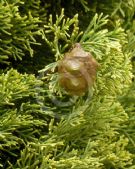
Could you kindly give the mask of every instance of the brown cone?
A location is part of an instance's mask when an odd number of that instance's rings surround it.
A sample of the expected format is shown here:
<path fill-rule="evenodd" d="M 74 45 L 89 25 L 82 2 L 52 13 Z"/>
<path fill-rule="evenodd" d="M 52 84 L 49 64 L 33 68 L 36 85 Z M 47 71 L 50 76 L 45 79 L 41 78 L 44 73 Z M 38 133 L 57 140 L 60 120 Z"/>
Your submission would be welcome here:
<path fill-rule="evenodd" d="M 90 86 L 91 88 L 93 84 L 96 76 L 96 72 L 99 65 L 96 60 L 92 57 L 90 53 L 84 51 L 79 43 L 76 43 L 73 47 L 69 52 L 65 54 L 64 58 L 60 61 L 58 65 L 59 81 L 60 84 L 69 94 L 74 95 L 82 95 L 87 91 Z"/>

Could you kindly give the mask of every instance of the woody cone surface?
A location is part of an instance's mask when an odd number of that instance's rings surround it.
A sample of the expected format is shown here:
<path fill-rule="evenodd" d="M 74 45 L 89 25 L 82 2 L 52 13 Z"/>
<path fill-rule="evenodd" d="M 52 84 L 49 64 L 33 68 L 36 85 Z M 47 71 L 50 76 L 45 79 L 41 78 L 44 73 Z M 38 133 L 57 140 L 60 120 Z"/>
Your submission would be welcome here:
<path fill-rule="evenodd" d="M 84 51 L 79 43 L 76 43 L 69 52 L 65 54 L 64 58 L 60 61 L 58 66 L 59 80 L 60 85 L 71 95 L 83 95 L 93 84 L 96 76 L 96 72 L 99 65 L 96 60 L 92 57 L 90 53 Z"/>

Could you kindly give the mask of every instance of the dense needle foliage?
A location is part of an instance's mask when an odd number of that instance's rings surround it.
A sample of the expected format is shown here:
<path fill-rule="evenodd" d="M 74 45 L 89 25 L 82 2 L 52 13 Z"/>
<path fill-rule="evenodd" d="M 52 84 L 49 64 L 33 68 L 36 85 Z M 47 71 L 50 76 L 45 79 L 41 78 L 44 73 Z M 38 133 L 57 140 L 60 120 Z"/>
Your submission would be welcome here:
<path fill-rule="evenodd" d="M 135 84 L 134 80 L 135 64 L 135 0 L 122 0 L 113 0 L 109 1 L 97 0 L 90 1 L 86 0 L 45 0 L 1 0 L 0 3 L 0 107 L 0 168 L 9 169 L 109 169 L 131 169 L 135 168 L 135 121 Z M 83 96 L 71 96 L 58 84 L 59 75 L 57 71 L 57 66 L 59 62 L 75 43 L 80 43 L 82 47 L 85 51 L 90 52 L 99 64 L 95 82 L 92 88 Z"/>

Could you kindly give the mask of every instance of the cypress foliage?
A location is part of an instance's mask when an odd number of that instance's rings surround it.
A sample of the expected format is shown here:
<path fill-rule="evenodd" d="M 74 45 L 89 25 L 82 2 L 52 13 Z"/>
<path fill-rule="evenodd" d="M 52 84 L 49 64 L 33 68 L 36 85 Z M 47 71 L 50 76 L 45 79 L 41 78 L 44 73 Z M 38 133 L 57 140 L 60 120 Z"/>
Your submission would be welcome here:
<path fill-rule="evenodd" d="M 0 71 L 0 168 L 9 169 L 108 169 L 131 169 L 135 168 L 135 134 L 134 130 L 135 126 L 134 119 L 135 96 L 134 69 L 134 55 L 135 51 L 134 47 L 135 41 L 134 18 L 135 0 L 123 1 L 113 0 L 110 2 L 97 0 L 90 2 L 86 0 L 68 1 L 60 1 L 27 0 L 0 0 L 0 62 L 1 66 Z M 72 96 L 61 87 L 59 83 L 59 75 L 57 68 L 59 62 L 72 47 L 76 43 L 80 43 L 84 51 L 89 52 L 97 61 L 99 65 L 94 85 L 82 96 Z M 33 63 L 34 67 L 30 64 Z"/>

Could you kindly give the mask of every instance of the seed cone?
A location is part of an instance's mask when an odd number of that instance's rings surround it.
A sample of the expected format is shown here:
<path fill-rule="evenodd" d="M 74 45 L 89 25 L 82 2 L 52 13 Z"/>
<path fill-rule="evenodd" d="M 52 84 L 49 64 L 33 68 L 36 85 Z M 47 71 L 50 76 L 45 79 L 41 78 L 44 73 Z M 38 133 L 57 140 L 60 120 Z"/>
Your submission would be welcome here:
<path fill-rule="evenodd" d="M 76 43 L 73 47 L 69 52 L 65 54 L 64 58 L 60 61 L 58 65 L 59 81 L 60 84 L 69 94 L 74 95 L 83 95 L 88 89 L 88 88 L 92 87 L 93 84 L 95 80 L 96 74 L 97 69 L 99 65 L 89 52 L 86 52 L 84 51 L 79 43 Z"/>

